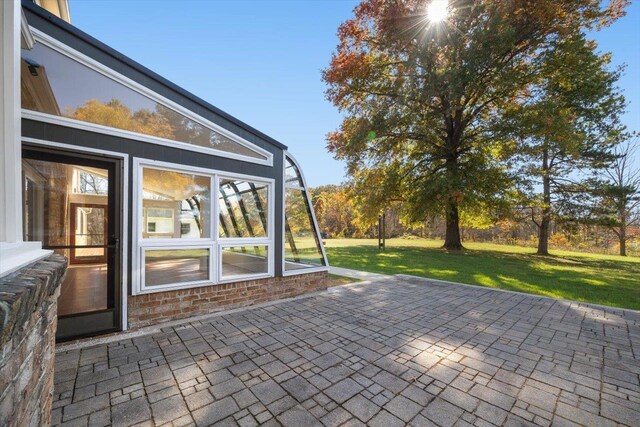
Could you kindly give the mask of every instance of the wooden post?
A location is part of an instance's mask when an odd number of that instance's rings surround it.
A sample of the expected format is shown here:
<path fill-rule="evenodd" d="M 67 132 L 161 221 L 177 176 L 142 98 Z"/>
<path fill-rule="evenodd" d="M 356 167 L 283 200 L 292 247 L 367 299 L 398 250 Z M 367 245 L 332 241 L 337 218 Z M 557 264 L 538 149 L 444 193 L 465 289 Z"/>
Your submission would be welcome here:
<path fill-rule="evenodd" d="M 387 213 L 383 212 L 382 219 L 382 249 L 385 250 L 386 248 L 386 214 Z"/>
<path fill-rule="evenodd" d="M 379 250 L 384 250 L 385 248 L 386 243 L 385 239 L 386 231 L 386 215 L 383 211 L 383 215 L 379 215 L 378 230 L 378 246 Z"/>

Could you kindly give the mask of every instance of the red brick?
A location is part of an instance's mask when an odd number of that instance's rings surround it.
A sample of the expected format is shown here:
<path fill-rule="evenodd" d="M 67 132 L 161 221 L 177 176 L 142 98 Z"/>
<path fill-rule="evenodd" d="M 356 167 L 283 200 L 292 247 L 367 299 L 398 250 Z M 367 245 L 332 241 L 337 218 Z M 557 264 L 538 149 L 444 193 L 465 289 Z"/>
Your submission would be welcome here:
<path fill-rule="evenodd" d="M 222 310 L 236 307 L 247 306 L 259 303 L 297 296 L 307 293 L 326 289 L 326 272 L 320 272 L 284 277 L 279 277 L 222 284 L 133 296 L 128 297 L 129 326 L 133 328 L 145 326 L 164 321 L 173 320 Z"/>

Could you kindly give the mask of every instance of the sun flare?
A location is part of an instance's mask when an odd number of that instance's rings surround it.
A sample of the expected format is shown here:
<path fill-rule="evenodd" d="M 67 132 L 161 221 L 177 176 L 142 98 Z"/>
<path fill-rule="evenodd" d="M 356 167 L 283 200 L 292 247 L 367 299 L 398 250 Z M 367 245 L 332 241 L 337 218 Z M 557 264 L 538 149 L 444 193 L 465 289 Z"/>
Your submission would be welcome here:
<path fill-rule="evenodd" d="M 430 21 L 435 23 L 443 21 L 447 19 L 449 11 L 448 10 L 449 5 L 447 0 L 432 0 L 427 7 L 427 16 Z"/>

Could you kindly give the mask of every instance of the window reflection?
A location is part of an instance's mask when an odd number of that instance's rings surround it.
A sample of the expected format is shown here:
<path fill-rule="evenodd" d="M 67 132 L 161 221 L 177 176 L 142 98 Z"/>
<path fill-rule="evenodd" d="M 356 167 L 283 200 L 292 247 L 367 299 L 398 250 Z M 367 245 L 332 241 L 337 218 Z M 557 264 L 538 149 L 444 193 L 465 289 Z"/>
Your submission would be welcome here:
<path fill-rule="evenodd" d="M 308 267 L 309 265 L 314 266 L 324 266 L 324 261 L 319 240 L 314 227 L 309 204 L 308 204 L 305 192 L 302 190 L 287 188 L 285 195 L 285 271 L 294 270 Z"/>
<path fill-rule="evenodd" d="M 144 167 L 143 172 L 143 210 L 142 214 L 143 226 L 142 234 L 144 238 L 176 238 L 189 239 L 210 237 L 209 225 L 210 207 L 210 178 L 208 177 L 166 170 L 162 170 Z"/>
<path fill-rule="evenodd" d="M 62 316 L 108 309 L 112 306 L 108 296 L 110 266 L 107 261 L 107 251 L 104 245 L 108 243 L 109 203 L 109 170 L 78 164 L 73 164 L 29 158 L 33 153 L 26 154 L 22 161 L 23 189 L 23 228 L 25 241 L 41 241 L 44 248 L 53 249 L 55 253 L 65 256 L 70 263 L 61 285 L 58 301 L 58 315 Z"/>
<path fill-rule="evenodd" d="M 151 286 L 196 282 L 209 280 L 210 272 L 209 262 L 210 254 L 209 249 L 174 249 L 170 250 L 146 250 L 144 258 L 145 276 L 145 286 Z"/>
<path fill-rule="evenodd" d="M 22 50 L 21 73 L 22 108 L 97 124 L 214 149 L 264 160 L 265 156 L 250 149 L 123 85 L 42 44 L 36 44 L 32 50 Z"/>
<path fill-rule="evenodd" d="M 264 274 L 268 273 L 268 250 L 267 246 L 255 246 L 247 247 L 238 246 L 234 247 L 226 247 L 222 248 L 222 279 L 237 276 L 259 274 Z"/>
<path fill-rule="evenodd" d="M 86 231 L 92 228 L 105 226 L 99 216 L 105 213 L 98 210 L 99 206 L 107 207 L 109 171 L 101 168 L 32 159 L 23 159 L 22 164 L 24 183 L 23 202 L 24 200 L 23 221 L 25 241 L 42 241 L 45 246 L 85 245 L 90 243 L 73 243 L 74 230 L 85 230 L 79 234 L 88 234 L 103 235 L 102 231 Z M 76 219 L 76 227 L 71 227 L 73 217 Z M 79 213 L 74 212 L 73 206 L 77 206 Z M 91 207 L 95 209 L 85 210 Z"/>
<path fill-rule="evenodd" d="M 219 209 L 220 213 L 219 232 L 219 237 L 267 237 L 268 189 L 268 184 L 240 180 L 220 179 L 219 192 Z"/>

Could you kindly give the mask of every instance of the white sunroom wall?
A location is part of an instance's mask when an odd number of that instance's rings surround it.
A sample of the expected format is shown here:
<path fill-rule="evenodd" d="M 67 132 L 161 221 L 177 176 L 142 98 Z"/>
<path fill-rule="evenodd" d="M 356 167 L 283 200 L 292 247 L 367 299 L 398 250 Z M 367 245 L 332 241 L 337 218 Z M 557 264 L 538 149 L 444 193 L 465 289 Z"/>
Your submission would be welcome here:
<path fill-rule="evenodd" d="M 20 71 L 19 66 L 21 45 L 26 48 L 33 42 L 18 0 L 5 0 L 0 3 L 0 21 L 2 25 L 0 45 L 2 49 L 2 69 L 0 85 L 0 249 L 0 276 L 6 275 L 48 255 L 52 252 L 42 250 L 41 242 L 23 242 L 22 233 L 21 149 L 20 82 Z"/>

